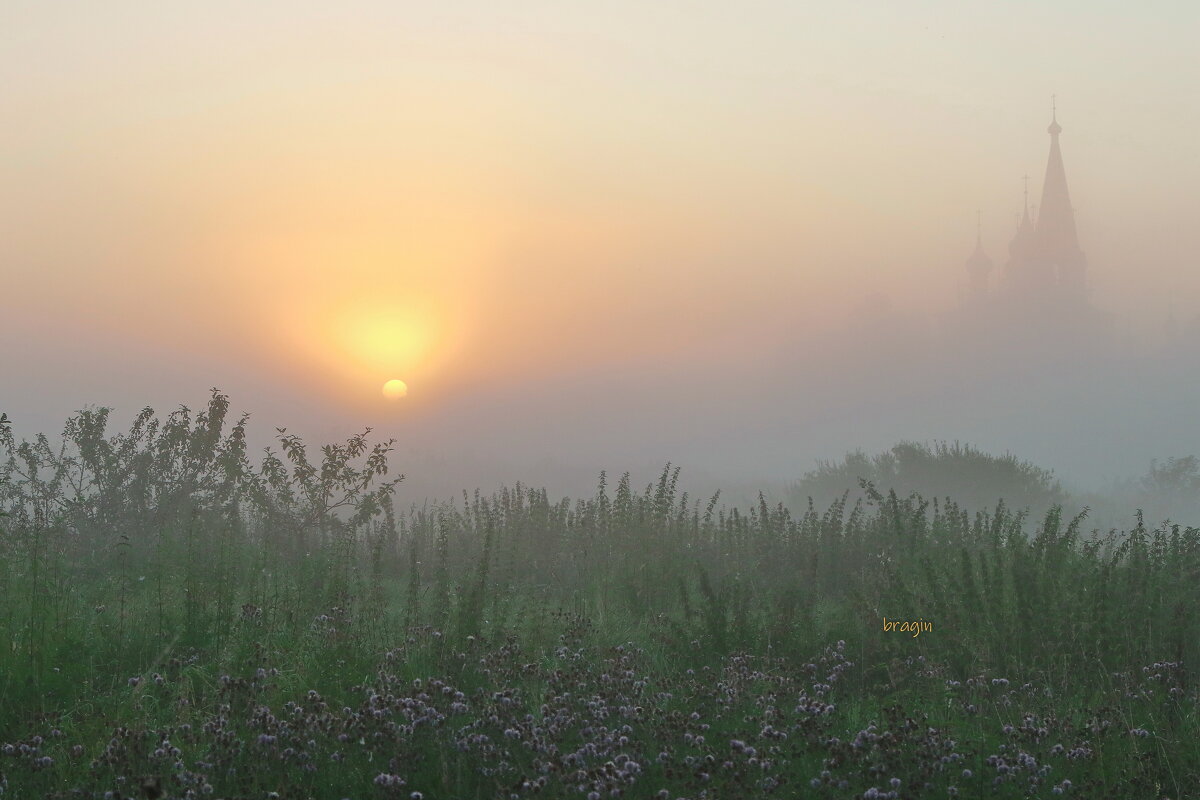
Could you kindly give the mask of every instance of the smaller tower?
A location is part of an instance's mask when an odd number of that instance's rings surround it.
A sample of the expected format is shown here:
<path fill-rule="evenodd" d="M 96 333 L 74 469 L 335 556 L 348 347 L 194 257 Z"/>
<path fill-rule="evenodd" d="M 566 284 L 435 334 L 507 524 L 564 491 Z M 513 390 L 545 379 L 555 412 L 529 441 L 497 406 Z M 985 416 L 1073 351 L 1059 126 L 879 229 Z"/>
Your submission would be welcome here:
<path fill-rule="evenodd" d="M 1027 296 L 1036 291 L 1037 280 L 1031 263 L 1035 237 L 1035 226 L 1029 202 L 1029 177 L 1027 173 L 1024 177 L 1023 213 L 1008 247 L 1009 258 L 1002 276 L 1002 281 L 1007 295 L 1016 297 Z"/>
<path fill-rule="evenodd" d="M 973 299 L 983 299 L 989 292 L 989 276 L 994 267 L 993 260 L 983 251 L 981 232 L 981 214 L 977 210 L 977 237 L 975 249 L 965 263 L 965 267 L 968 273 L 968 296 Z"/>
<path fill-rule="evenodd" d="M 1027 173 L 1023 176 L 1024 188 L 1024 197 L 1023 214 L 1009 247 L 1011 255 L 1016 258 L 1026 258 L 1029 254 L 1034 236 L 1035 226 L 1030 212 L 1029 197 L 1029 177 Z"/>

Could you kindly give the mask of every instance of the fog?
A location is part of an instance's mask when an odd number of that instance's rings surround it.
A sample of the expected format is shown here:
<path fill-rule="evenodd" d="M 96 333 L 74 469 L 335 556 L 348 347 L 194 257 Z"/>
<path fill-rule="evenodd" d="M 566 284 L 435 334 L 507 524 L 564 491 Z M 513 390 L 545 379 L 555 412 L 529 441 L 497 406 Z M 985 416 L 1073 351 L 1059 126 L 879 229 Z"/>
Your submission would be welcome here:
<path fill-rule="evenodd" d="M 943 3 L 802 11 L 767 2 L 748 21 L 671 6 L 589 14 L 519 4 L 507 12 L 480 3 L 470 16 L 365 3 L 356 22 L 302 3 L 278 26 L 264 10 L 140 11 L 129 3 L 62 22 L 38 5 L 21 6 L 0 54 L 4 116 L 23 121 L 0 132 L 0 405 L 21 435 L 57 431 L 74 408 L 111 405 L 118 428 L 142 408 L 202 407 L 214 386 L 252 416 L 253 444 L 266 447 L 279 426 L 319 443 L 369 428 L 398 442 L 394 465 L 408 476 L 399 495 L 412 502 L 520 481 L 572 496 L 591 493 L 602 469 L 649 483 L 670 461 L 690 490 L 745 501 L 760 489 L 780 500 L 818 461 L 886 451 L 899 442 L 963 442 L 1051 469 L 1082 505 L 1146 474 L 1152 461 L 1200 453 L 1200 333 L 1198 109 L 1193 48 L 1178 32 L 1196 23 L 1194 8 L 1015 7 L 999 17 Z M 388 404 L 378 387 L 399 376 L 411 387 L 406 399 Z"/>
<path fill-rule="evenodd" d="M 859 343 L 865 331 L 848 329 L 814 340 L 805 339 L 711 359 L 648 361 L 596 369 L 581 365 L 544 378 L 469 390 L 407 421 L 388 414 L 350 413 L 214 362 L 180 363 L 148 347 L 124 347 L 118 371 L 110 364 L 115 343 L 80 341 L 71 363 L 53 370 L 6 345 L 7 375 L 25 375 L 5 389 L 5 406 L 20 432 L 56 432 L 71 409 L 87 403 L 115 406 L 114 428 L 123 427 L 142 404 L 166 413 L 180 403 L 202 409 L 209 389 L 195 378 L 202 374 L 232 396 L 234 410 L 252 413 L 251 440 L 257 447 L 269 444 L 278 425 L 320 442 L 339 440 L 369 425 L 380 438 L 397 438 L 395 467 L 407 474 L 399 497 L 412 502 L 520 481 L 561 495 L 586 496 L 594 490 L 600 469 L 616 475 L 628 470 L 641 485 L 654 479 L 668 461 L 683 468 L 683 485 L 698 495 L 722 489 L 724 500 L 744 506 L 761 489 L 771 498 L 787 499 L 788 487 L 822 460 L 837 460 L 853 449 L 878 454 L 900 441 L 961 441 L 996 455 L 1010 453 L 1053 471 L 1074 494 L 1105 493 L 1116 483 L 1145 475 L 1152 460 L 1197 453 L 1200 433 L 1194 410 L 1200 402 L 1197 352 L 1184 341 L 1146 355 L 1107 353 L 1076 361 L 1054 361 L 1052 354 L 980 347 L 987 357 L 970 358 L 920 329 L 921 316 L 903 322 L 898 316 L 893 329 L 873 331 L 870 346 Z M 104 385 L 120 376 L 119 391 Z M 863 322 L 869 332 L 879 319 Z"/>

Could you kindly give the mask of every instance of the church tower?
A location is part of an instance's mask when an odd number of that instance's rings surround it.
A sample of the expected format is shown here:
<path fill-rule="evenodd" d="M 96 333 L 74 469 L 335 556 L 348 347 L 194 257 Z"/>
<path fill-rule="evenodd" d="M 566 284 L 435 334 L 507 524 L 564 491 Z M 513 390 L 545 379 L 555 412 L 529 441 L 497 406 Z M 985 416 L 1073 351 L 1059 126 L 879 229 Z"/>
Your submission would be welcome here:
<path fill-rule="evenodd" d="M 1082 303 L 1086 297 L 1086 258 L 1079 245 L 1073 208 L 1071 204 L 1059 139 L 1062 128 L 1056 120 L 1056 107 L 1052 114 L 1052 121 L 1047 130 L 1052 138 L 1043 187 L 1041 205 L 1032 244 L 1032 261 L 1036 269 L 1055 286 L 1060 300 L 1075 304 Z"/>
<path fill-rule="evenodd" d="M 1024 211 L 1016 231 L 1009 245 L 1009 258 L 1005 266 L 1003 285 L 1006 295 L 1010 298 L 1027 297 L 1038 292 L 1042 288 L 1039 274 L 1033 261 L 1035 234 L 1035 225 L 1031 216 L 1028 198 L 1028 174 L 1024 178 Z"/>
<path fill-rule="evenodd" d="M 1047 130 L 1051 138 L 1039 212 L 1035 222 L 1031 216 L 1028 195 L 1028 178 L 1026 178 L 1024 215 L 1010 244 L 1008 261 L 1002 278 L 1003 292 L 1009 302 L 1025 308 L 1052 306 L 1078 306 L 1086 303 L 1086 258 L 1079 245 L 1073 209 L 1067 184 L 1059 137 L 1062 129 L 1057 120 L 1054 107 L 1051 123 Z"/>
<path fill-rule="evenodd" d="M 967 289 L 956 312 L 948 316 L 952 350 L 967 358 L 1020 370 L 1053 363 L 1057 369 L 1113 352 L 1113 315 L 1092 307 L 1087 292 L 1087 259 L 1080 246 L 1060 142 L 1061 130 L 1055 106 L 1049 127 L 1050 145 L 1039 207 L 1031 204 L 1029 178 L 1025 176 L 1024 209 L 997 280 L 992 277 L 996 268 L 984 251 L 978 230 L 975 248 L 965 264 Z"/>
<path fill-rule="evenodd" d="M 994 267 L 993 261 L 983 250 L 981 231 L 981 221 L 977 218 L 977 237 L 975 250 L 964 264 L 968 275 L 967 296 L 971 301 L 979 302 L 985 299 L 989 292 L 989 276 Z"/>

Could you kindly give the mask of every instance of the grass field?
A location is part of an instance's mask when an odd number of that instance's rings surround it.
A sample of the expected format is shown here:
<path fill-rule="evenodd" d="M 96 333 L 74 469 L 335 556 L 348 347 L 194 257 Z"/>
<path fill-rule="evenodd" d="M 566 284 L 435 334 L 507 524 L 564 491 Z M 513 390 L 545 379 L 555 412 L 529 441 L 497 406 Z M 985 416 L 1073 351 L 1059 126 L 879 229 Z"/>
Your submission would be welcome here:
<path fill-rule="evenodd" d="M 5 797 L 446 798 L 1054 797 L 1200 798 L 1196 668 L 1200 660 L 1200 529 L 1166 527 L 1099 533 L 1056 510 L 1034 521 L 1001 506 L 981 511 L 865 486 L 865 502 L 791 511 L 765 502 L 740 510 L 684 493 L 672 468 L 645 488 L 602 476 L 594 496 L 571 501 L 520 485 L 421 508 L 397 508 L 388 445 L 360 436 L 310 455 L 304 443 L 281 430 L 278 452 L 253 465 L 245 450 L 245 419 L 229 421 L 227 399 L 216 393 L 207 409 L 158 417 L 147 410 L 126 433 L 109 434 L 105 410 L 83 412 L 68 423 L 63 447 L 44 439 L 21 444 L 0 424 L 0 642 L 0 794 Z"/>

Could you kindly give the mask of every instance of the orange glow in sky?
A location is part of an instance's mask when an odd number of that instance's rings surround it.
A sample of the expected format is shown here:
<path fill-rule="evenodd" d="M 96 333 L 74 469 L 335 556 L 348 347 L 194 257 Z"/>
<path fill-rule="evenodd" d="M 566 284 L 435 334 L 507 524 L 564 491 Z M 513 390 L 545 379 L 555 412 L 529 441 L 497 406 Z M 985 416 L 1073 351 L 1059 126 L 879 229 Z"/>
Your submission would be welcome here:
<path fill-rule="evenodd" d="M 881 296 L 903 313 L 934 314 L 956 302 L 962 263 L 974 245 L 977 208 L 988 253 L 1002 260 L 1022 203 L 1022 174 L 1041 175 L 1051 94 L 1057 92 L 1067 168 L 1098 307 L 1156 309 L 1128 317 L 1132 326 L 1156 324 L 1173 298 L 1200 294 L 1194 254 L 1200 251 L 1200 163 L 1193 156 L 1200 104 L 1178 101 L 1194 93 L 1195 51 L 1180 33 L 1196 23 L 1195 5 L 1167 4 L 1153 14 L 1126 4 L 797 3 L 767 0 L 749 14 L 732 4 L 472 2 L 460 5 L 355 2 L 350 9 L 312 2 L 146 4 L 117 0 L 58 13 L 52 4 L 19 2 L 6 12 L 0 117 L 21 122 L 0 127 L 0 291 L 23 300 L 3 313 L 30 362 L 74 369 L 74 343 L 86 338 L 149 343 L 205 388 L 233 368 L 353 412 L 380 402 L 379 386 L 398 375 L 414 387 L 405 414 L 484 387 L 523 385 L 568 374 L 599 374 L 614 365 L 672 365 L 698 375 L 789 341 L 814 354 L 846 341 L 872 349 L 878 337 L 859 318 Z M 97 371 L 96 383 L 72 403 L 121 392 L 125 373 Z"/>

